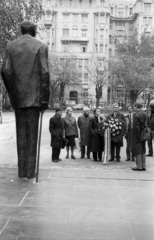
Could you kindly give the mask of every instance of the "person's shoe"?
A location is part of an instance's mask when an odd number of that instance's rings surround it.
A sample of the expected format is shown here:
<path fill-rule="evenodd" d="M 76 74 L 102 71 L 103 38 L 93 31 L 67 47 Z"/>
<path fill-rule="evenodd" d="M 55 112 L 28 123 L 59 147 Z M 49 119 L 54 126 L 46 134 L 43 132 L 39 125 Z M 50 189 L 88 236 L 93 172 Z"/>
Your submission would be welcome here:
<path fill-rule="evenodd" d="M 136 167 L 131 169 L 134 171 L 142 171 L 142 169 L 139 169 Z"/>
<path fill-rule="evenodd" d="M 135 160 L 133 157 L 132 159 L 133 163 Z"/>
<path fill-rule="evenodd" d="M 102 162 L 102 159 L 99 159 L 100 162 Z"/>
<path fill-rule="evenodd" d="M 126 159 L 126 161 L 130 161 L 130 159 Z"/>
<path fill-rule="evenodd" d="M 145 156 L 154 156 L 152 154 L 148 154 Z"/>
<path fill-rule="evenodd" d="M 84 157 L 85 156 L 81 156 L 80 159 L 83 159 Z"/>
<path fill-rule="evenodd" d="M 116 159 L 118 163 L 119 161 L 120 163 L 120 159 Z"/>
<path fill-rule="evenodd" d="M 142 171 L 146 171 L 146 168 L 142 168 Z"/>
<path fill-rule="evenodd" d="M 62 161 L 62 159 L 58 159 L 58 161 Z"/>
<path fill-rule="evenodd" d="M 87 156 L 87 159 L 91 159 L 90 156 Z"/>
<path fill-rule="evenodd" d="M 66 155 L 65 159 L 68 159 L 69 157 L 69 155 Z"/>
<path fill-rule="evenodd" d="M 98 161 L 98 159 L 93 159 L 94 161 Z"/>
<path fill-rule="evenodd" d="M 109 161 L 113 161 L 115 160 L 111 158 Z"/>
<path fill-rule="evenodd" d="M 71 158 L 75 160 L 76 159 L 74 155 L 71 155 Z"/>
<path fill-rule="evenodd" d="M 54 162 L 57 163 L 58 161 L 58 159 L 51 160 Z"/>

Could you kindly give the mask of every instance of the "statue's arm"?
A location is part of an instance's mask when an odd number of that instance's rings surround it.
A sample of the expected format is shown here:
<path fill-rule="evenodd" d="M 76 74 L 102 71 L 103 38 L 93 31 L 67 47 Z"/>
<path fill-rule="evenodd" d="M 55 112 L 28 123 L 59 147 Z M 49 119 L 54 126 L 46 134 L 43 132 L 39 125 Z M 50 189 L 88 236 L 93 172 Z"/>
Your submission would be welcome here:
<path fill-rule="evenodd" d="M 43 44 L 42 45 L 40 49 L 40 62 L 41 66 L 40 70 L 41 78 L 41 99 L 40 99 L 42 106 L 46 106 L 46 107 L 48 106 L 49 98 L 49 73 L 48 56 L 48 49 L 47 45 Z"/>
<path fill-rule="evenodd" d="M 11 61 L 10 54 L 8 48 L 6 50 L 5 57 L 4 57 L 2 66 L 1 71 L 1 75 L 5 86 L 8 93 L 10 92 L 13 80 L 13 74 Z"/>

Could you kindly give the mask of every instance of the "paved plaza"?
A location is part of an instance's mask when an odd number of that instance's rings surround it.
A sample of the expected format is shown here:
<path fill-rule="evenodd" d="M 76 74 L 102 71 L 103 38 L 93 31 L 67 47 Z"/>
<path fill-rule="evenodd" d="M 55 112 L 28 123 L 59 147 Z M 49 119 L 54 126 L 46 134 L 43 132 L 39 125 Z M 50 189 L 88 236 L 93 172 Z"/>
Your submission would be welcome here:
<path fill-rule="evenodd" d="M 123 147 L 121 154 L 122 158 L 120 163 L 116 162 L 111 162 L 106 165 L 87 159 L 80 159 L 80 153 L 77 149 L 75 152 L 76 160 L 69 159 L 65 159 L 66 151 L 62 150 L 61 157 L 64 161 L 57 163 L 51 162 L 51 155 L 49 127 L 49 118 L 54 114 L 48 111 L 44 116 L 43 123 L 42 140 L 40 162 L 40 167 L 39 182 L 37 183 L 33 180 L 26 181 L 17 177 L 17 162 L 16 147 L 15 124 L 13 113 L 3 113 L 3 123 L 0 127 L 0 239 L 5 240 L 154 240 L 154 157 L 147 157 L 147 171 L 143 172 L 135 172 L 131 170 L 135 163 L 126 161 L 125 147 Z"/>

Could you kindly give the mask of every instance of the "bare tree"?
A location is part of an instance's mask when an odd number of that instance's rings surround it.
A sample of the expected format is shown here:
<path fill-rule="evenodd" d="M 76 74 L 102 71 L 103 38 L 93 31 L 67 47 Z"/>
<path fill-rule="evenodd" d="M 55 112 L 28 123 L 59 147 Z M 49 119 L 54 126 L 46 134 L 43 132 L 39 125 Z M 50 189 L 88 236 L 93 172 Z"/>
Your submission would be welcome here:
<path fill-rule="evenodd" d="M 61 102 L 61 101 L 64 97 L 64 92 L 66 87 L 70 85 L 74 85 L 75 86 L 79 85 L 79 73 L 76 62 L 76 57 L 68 54 L 64 56 L 65 55 L 61 56 L 55 54 L 50 56 L 50 85 L 52 90 L 51 93 L 58 93 L 59 97 L 59 101 Z"/>
<path fill-rule="evenodd" d="M 90 82 L 95 85 L 96 95 L 96 107 L 98 107 L 101 99 L 102 95 L 103 86 L 105 86 L 108 80 L 108 62 L 105 58 L 101 59 L 96 56 L 97 55 L 92 55 L 92 57 L 90 59 L 89 63 L 87 67 L 87 71 L 89 75 Z"/>

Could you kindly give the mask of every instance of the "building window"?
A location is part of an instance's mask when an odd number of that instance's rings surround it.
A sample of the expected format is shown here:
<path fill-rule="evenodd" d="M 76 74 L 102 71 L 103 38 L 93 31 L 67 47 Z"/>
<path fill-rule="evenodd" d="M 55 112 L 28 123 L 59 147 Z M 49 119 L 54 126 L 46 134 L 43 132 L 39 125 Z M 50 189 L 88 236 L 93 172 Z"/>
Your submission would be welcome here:
<path fill-rule="evenodd" d="M 46 27 L 46 38 L 48 44 L 50 41 L 50 27 Z"/>
<path fill-rule="evenodd" d="M 65 23 L 69 23 L 70 21 L 70 14 L 63 14 L 63 22 Z"/>
<path fill-rule="evenodd" d="M 79 82 L 82 82 L 82 73 L 80 73 L 82 72 L 78 73 Z"/>
<path fill-rule="evenodd" d="M 84 73 L 84 82 L 88 82 L 88 73 Z"/>
<path fill-rule="evenodd" d="M 69 5 L 72 6 L 72 0 L 69 0 Z"/>
<path fill-rule="evenodd" d="M 100 40 L 103 40 L 104 29 L 100 29 Z"/>
<path fill-rule="evenodd" d="M 68 52 L 69 47 L 68 44 L 63 44 L 63 52 Z"/>
<path fill-rule="evenodd" d="M 60 6 L 62 5 L 62 0 L 59 0 Z"/>
<path fill-rule="evenodd" d="M 112 36 L 110 34 L 109 39 L 109 43 L 112 44 Z"/>
<path fill-rule="evenodd" d="M 113 26 L 113 25 L 110 21 L 110 30 L 112 30 Z"/>
<path fill-rule="evenodd" d="M 100 53 L 103 53 L 103 44 L 100 44 Z"/>
<path fill-rule="evenodd" d="M 83 59 L 79 59 L 78 62 L 79 69 L 80 68 L 82 68 L 82 65 Z"/>
<path fill-rule="evenodd" d="M 151 3 L 144 3 L 144 11 L 146 12 L 150 12 L 151 10 Z"/>
<path fill-rule="evenodd" d="M 124 17 L 124 8 L 118 8 L 118 16 L 120 17 Z"/>
<path fill-rule="evenodd" d="M 116 22 L 116 30 L 121 31 L 121 30 L 125 30 L 125 22 Z"/>
<path fill-rule="evenodd" d="M 88 97 L 88 87 L 87 89 L 83 89 L 83 95 L 84 97 Z"/>
<path fill-rule="evenodd" d="M 105 45 L 105 53 L 107 53 L 107 45 Z"/>
<path fill-rule="evenodd" d="M 92 5 L 92 0 L 89 0 L 89 5 Z"/>
<path fill-rule="evenodd" d="M 96 29 L 96 33 L 95 38 L 98 39 L 98 29 Z"/>
<path fill-rule="evenodd" d="M 62 36 L 65 37 L 69 37 L 69 28 L 66 26 L 64 26 L 62 30 L 63 31 Z"/>
<path fill-rule="evenodd" d="M 153 26 L 153 18 L 151 17 L 149 17 L 149 21 L 148 22 L 150 26 Z"/>
<path fill-rule="evenodd" d="M 88 14 L 81 14 L 81 22 L 84 23 L 88 23 Z"/>
<path fill-rule="evenodd" d="M 146 25 L 147 23 L 147 17 L 143 17 L 143 25 Z"/>
<path fill-rule="evenodd" d="M 113 15 L 113 7 L 111 7 L 111 15 Z"/>
<path fill-rule="evenodd" d="M 78 26 L 73 26 L 73 36 L 74 38 L 78 37 Z"/>
<path fill-rule="evenodd" d="M 88 61 L 89 63 L 88 59 L 85 59 L 84 62 L 84 67 L 87 68 L 88 66 Z"/>
<path fill-rule="evenodd" d="M 95 52 L 98 53 L 98 45 L 96 43 L 95 48 Z"/>
<path fill-rule="evenodd" d="M 54 43 L 52 43 L 52 52 L 54 49 Z"/>
<path fill-rule="evenodd" d="M 83 53 L 87 52 L 87 45 L 82 45 L 81 48 L 81 52 Z"/>
<path fill-rule="evenodd" d="M 73 14 L 72 17 L 72 21 L 78 23 L 79 15 L 77 14 Z"/>
<path fill-rule="evenodd" d="M 81 37 L 83 38 L 87 38 L 87 30 L 88 32 L 87 26 L 83 25 L 81 29 Z"/>
<path fill-rule="evenodd" d="M 133 13 L 133 8 L 129 8 L 129 15 L 132 15 Z"/>
<path fill-rule="evenodd" d="M 82 0 L 79 0 L 79 3 L 82 4 Z"/>
<path fill-rule="evenodd" d="M 112 49 L 109 49 L 109 56 L 112 56 Z"/>

